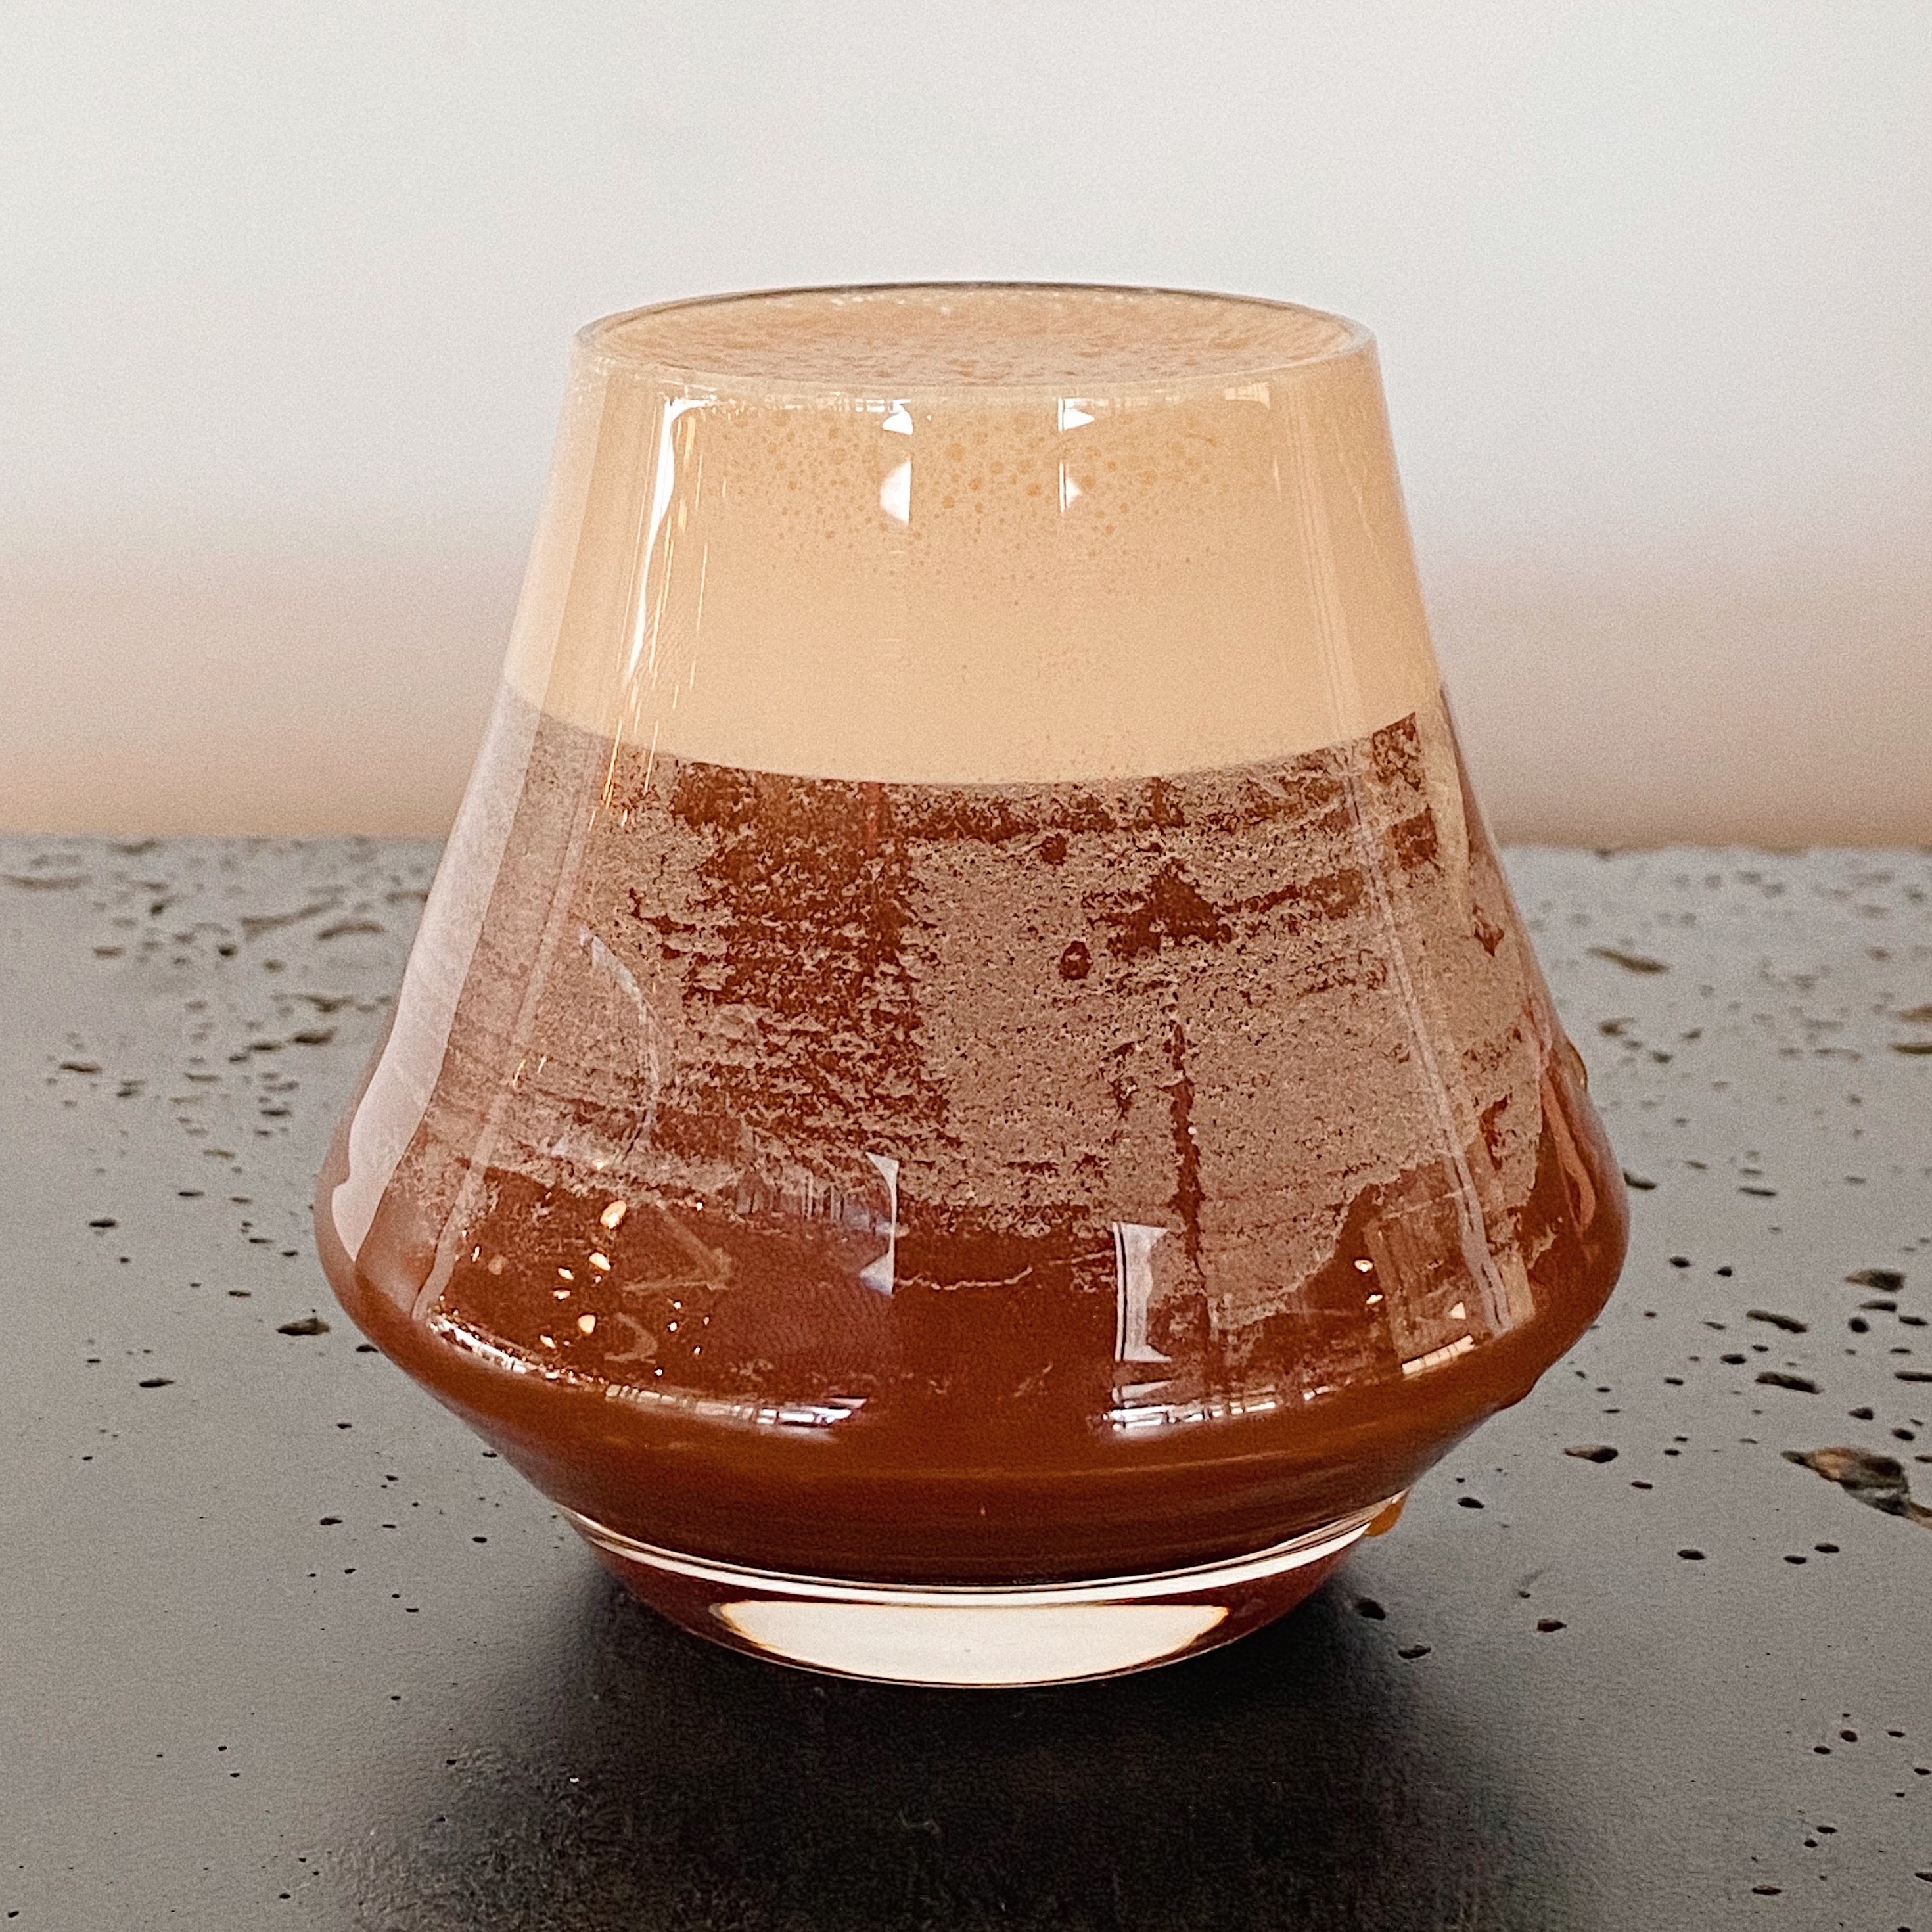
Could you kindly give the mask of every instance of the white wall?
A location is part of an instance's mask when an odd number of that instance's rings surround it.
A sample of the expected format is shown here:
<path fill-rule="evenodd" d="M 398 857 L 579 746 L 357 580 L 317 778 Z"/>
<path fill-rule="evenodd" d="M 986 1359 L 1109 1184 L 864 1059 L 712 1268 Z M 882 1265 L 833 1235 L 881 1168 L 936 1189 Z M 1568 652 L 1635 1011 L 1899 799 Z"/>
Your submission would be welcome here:
<path fill-rule="evenodd" d="M 1932 840 L 1932 9 L 1922 0 L 16 0 L 0 26 L 0 825 L 81 829 L 441 829 L 452 809 L 501 652 L 574 326 L 598 314 L 682 292 L 797 281 L 983 276 L 1162 281 L 1263 292 L 1340 309 L 1376 328 L 1436 630 L 1480 782 L 1504 836 L 1590 842 Z"/>

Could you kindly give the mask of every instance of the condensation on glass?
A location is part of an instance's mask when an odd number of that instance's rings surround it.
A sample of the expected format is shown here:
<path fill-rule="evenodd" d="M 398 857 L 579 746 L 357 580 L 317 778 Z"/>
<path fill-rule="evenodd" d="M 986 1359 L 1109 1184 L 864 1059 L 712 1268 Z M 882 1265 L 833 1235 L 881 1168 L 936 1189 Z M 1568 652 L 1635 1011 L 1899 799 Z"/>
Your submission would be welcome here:
<path fill-rule="evenodd" d="M 1106 288 L 945 285 L 793 292 L 675 304 L 598 322 L 579 338 L 555 462 L 499 700 L 382 1046 L 322 1176 L 317 1225 L 337 1292 L 371 1338 L 502 1449 L 646 1600 L 717 1641 L 848 1674 L 962 1684 L 1047 1682 L 1136 1668 L 1240 1635 L 1306 1595 L 1460 1435 L 1527 1389 L 1595 1314 L 1622 1258 L 1624 1197 L 1466 781 L 1427 635 L 1368 334 L 1307 309 L 1219 296 Z"/>

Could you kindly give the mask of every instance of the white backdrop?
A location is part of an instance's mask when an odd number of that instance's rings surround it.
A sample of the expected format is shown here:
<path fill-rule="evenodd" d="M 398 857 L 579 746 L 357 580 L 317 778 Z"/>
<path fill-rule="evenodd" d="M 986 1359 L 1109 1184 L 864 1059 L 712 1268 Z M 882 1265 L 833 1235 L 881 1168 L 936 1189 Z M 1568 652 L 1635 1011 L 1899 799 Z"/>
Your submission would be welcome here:
<path fill-rule="evenodd" d="M 440 830 L 452 814 L 496 671 L 546 461 L 570 331 L 592 315 L 680 293 L 790 282 L 984 276 L 1156 281 L 1264 292 L 1341 310 L 1376 328 L 1438 639 L 1480 786 L 1504 836 L 1613 844 L 1690 838 L 1780 844 L 1932 839 L 1932 11 L 1923 0 L 16 0 L 0 24 L 0 825 L 46 829 Z"/>

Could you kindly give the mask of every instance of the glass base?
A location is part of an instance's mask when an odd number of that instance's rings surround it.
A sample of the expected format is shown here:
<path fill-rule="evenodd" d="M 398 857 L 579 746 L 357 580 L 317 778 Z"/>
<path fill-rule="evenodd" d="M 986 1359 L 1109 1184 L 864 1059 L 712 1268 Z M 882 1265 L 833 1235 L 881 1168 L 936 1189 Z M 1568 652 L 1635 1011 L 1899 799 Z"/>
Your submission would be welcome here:
<path fill-rule="evenodd" d="M 1399 1495 L 1257 1552 L 1184 1569 L 1072 1583 L 994 1587 L 883 1585 L 747 1568 L 644 1544 L 567 1508 L 562 1513 L 634 1594 L 694 1635 L 779 1663 L 848 1677 L 932 1687 L 1006 1688 L 1111 1677 L 1174 1661 L 1247 1634 L 1295 1606 L 1322 1583 L 1359 1539 L 1391 1526 L 1406 1498 Z"/>

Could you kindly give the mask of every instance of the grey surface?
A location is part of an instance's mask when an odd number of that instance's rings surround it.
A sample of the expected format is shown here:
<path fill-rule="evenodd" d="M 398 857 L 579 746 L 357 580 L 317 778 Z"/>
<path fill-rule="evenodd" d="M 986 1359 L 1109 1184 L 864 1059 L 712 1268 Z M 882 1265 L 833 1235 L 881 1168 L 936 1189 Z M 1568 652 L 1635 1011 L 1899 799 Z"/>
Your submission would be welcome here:
<path fill-rule="evenodd" d="M 1013 1694 L 919 1694 L 814 1679 L 696 1645 L 620 1597 L 536 1496 L 358 1339 L 329 1303 L 308 1239 L 310 1178 L 393 992 L 434 854 L 420 844 L 63 842 L 0 839 L 0 1281 L 6 1352 L 0 1676 L 0 1927 L 28 1928 L 808 1927 L 1932 1928 L 1931 1536 L 1780 1456 L 1839 1443 L 1898 1455 L 1932 1500 L 1932 1386 L 1897 1378 L 1931 1366 L 1932 1228 L 1932 860 L 1924 854 L 1513 854 L 1519 892 L 1636 1193 L 1632 1262 L 1600 1324 L 1523 1406 L 1483 1431 L 1421 1486 L 1403 1522 L 1300 1613 L 1228 1652 L 1114 1684 Z M 1874 1267 L 1905 1272 L 1898 1311 L 1847 1321 L 1874 1292 L 1843 1277 Z M 1817 1394 L 1757 1383 L 1765 1368 L 1814 1378 Z M 1808 1323 L 1800 1334 L 1748 1318 L 1756 1307 Z M 1616 1447 L 1614 1462 L 1565 1456 L 1586 1442 Z M 277 1332 L 316 1311 L 327 1334 Z"/>

